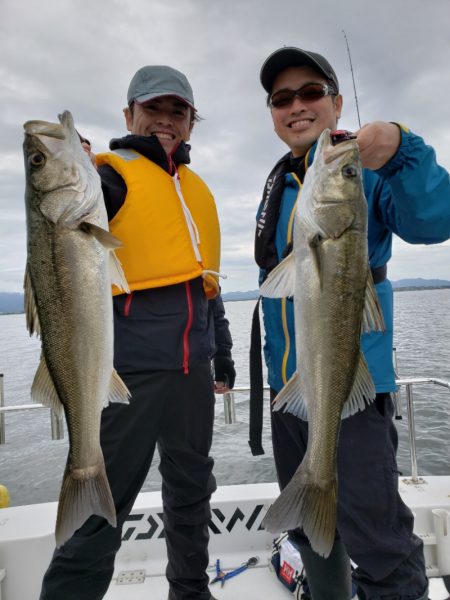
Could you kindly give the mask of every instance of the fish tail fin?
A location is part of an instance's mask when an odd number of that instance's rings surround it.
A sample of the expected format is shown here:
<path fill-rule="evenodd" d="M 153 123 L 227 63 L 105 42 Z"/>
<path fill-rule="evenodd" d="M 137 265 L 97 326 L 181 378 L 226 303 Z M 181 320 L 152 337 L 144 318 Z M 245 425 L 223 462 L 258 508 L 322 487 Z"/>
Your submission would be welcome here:
<path fill-rule="evenodd" d="M 325 489 L 314 482 L 301 465 L 289 483 L 281 492 L 278 498 L 269 509 L 262 523 L 264 528 L 273 533 L 278 533 L 295 529 L 302 528 L 309 541 L 311 546 L 314 551 L 325 558 L 329 556 L 335 539 L 337 504 L 337 482 L 335 478 L 333 483 Z"/>
<path fill-rule="evenodd" d="M 66 470 L 59 500 L 55 532 L 56 544 L 59 549 L 85 522 L 91 515 L 97 515 L 106 519 L 113 528 L 117 526 L 115 507 L 106 473 L 103 457 L 100 464 L 84 469 Z"/>

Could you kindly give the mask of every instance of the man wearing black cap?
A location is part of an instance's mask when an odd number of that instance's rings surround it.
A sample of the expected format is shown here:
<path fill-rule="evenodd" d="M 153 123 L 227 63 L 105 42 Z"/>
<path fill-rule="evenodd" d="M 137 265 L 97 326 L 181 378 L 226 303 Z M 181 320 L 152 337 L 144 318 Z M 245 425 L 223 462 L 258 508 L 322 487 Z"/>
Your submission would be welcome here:
<path fill-rule="evenodd" d="M 162 485 L 164 533 L 168 556 L 166 575 L 169 582 L 169 600 L 213 600 L 208 587 L 208 550 L 210 511 L 210 497 L 216 488 L 210 451 L 214 416 L 214 388 L 210 364 L 214 354 L 216 380 L 222 391 L 234 384 L 235 373 L 231 353 L 232 342 L 219 293 L 218 278 L 220 250 L 220 232 L 214 200 L 205 183 L 186 166 L 190 161 L 188 141 L 196 118 L 192 89 L 185 75 L 168 66 L 146 66 L 137 71 L 128 88 L 128 104 L 124 111 L 129 136 L 111 140 L 110 151 L 96 156 L 112 233 L 124 244 L 117 251 L 131 291 L 128 296 L 113 288 L 114 322 L 114 361 L 116 369 L 131 392 L 130 405 L 112 404 L 102 414 L 101 439 L 107 473 L 117 510 L 117 527 L 113 528 L 102 518 L 92 517 L 61 547 L 56 550 L 43 582 L 40 600 L 99 600 L 104 597 L 113 574 L 115 555 L 121 545 L 122 527 L 145 480 L 157 445 L 159 450 Z"/>
<path fill-rule="evenodd" d="M 413 533 L 413 515 L 398 495 L 398 471 L 396 462 L 397 434 L 392 422 L 393 408 L 390 393 L 396 389 L 392 357 L 392 288 L 386 276 L 386 264 L 390 258 L 393 232 L 411 243 L 438 243 L 450 238 L 450 185 L 448 173 L 436 163 L 434 150 L 405 127 L 393 123 L 375 122 L 365 126 L 356 133 L 364 171 L 364 186 L 368 204 L 368 236 L 370 264 L 386 325 L 386 334 L 364 334 L 361 345 L 376 387 L 377 397 L 373 404 L 342 422 L 338 452 L 339 497 L 336 540 L 330 555 L 326 560 L 312 550 L 307 539 L 300 530 L 290 532 L 291 538 L 299 545 L 313 600 L 351 600 L 352 590 L 349 557 L 357 564 L 354 577 L 360 600 L 425 600 L 428 596 L 422 541 Z M 291 250 L 293 215 L 305 173 L 313 159 L 316 141 L 325 128 L 336 129 L 343 103 L 337 76 L 328 61 L 319 54 L 293 47 L 283 47 L 269 56 L 261 68 L 261 82 L 268 95 L 267 99 L 276 132 L 291 150 L 279 160 L 268 177 L 258 213 L 255 241 L 255 258 L 261 270 L 261 281 Z M 294 373 L 296 363 L 293 303 L 288 299 L 262 298 L 266 337 L 265 351 L 271 395 L 273 399 Z M 279 483 L 282 489 L 288 484 L 304 456 L 307 442 L 307 423 L 287 412 L 272 412 L 273 449 Z"/>

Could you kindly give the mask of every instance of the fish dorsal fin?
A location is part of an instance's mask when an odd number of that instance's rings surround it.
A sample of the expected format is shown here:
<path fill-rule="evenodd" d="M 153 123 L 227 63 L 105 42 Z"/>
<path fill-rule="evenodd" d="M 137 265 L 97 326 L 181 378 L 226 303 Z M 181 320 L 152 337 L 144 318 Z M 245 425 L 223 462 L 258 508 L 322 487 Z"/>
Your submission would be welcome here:
<path fill-rule="evenodd" d="M 114 402 L 116 403 L 129 404 L 129 399 L 131 396 L 131 394 L 121 378 L 120 377 L 115 369 L 113 369 L 108 396 L 105 405 L 106 406 L 110 403 Z"/>
<path fill-rule="evenodd" d="M 276 411 L 288 412 L 305 421 L 307 421 L 307 408 L 305 403 L 301 386 L 301 380 L 297 372 L 295 372 L 276 397 L 273 403 L 273 410 Z"/>
<path fill-rule="evenodd" d="M 341 417 L 344 418 L 351 416 L 357 412 L 365 409 L 375 399 L 376 393 L 375 386 L 367 365 L 364 355 L 360 353 L 355 379 L 352 390 L 347 401 L 344 404 Z"/>
<path fill-rule="evenodd" d="M 292 252 L 270 272 L 267 278 L 261 286 L 260 289 L 260 294 L 265 297 L 272 298 L 276 298 L 289 297 L 294 295 L 295 285 L 295 262 L 294 253 Z"/>
<path fill-rule="evenodd" d="M 373 331 L 378 332 L 385 332 L 385 325 L 381 307 L 375 287 L 372 274 L 370 269 L 368 269 L 368 275 L 366 287 L 364 311 L 363 310 L 362 333 L 368 333 Z"/>
<path fill-rule="evenodd" d="M 31 336 L 34 332 L 40 337 L 40 325 L 37 310 L 35 299 L 30 276 L 29 266 L 27 262 L 25 273 L 24 282 L 24 304 L 26 319 L 26 323 L 27 329 Z"/>
<path fill-rule="evenodd" d="M 47 367 L 43 354 L 41 354 L 40 361 L 31 388 L 31 395 L 32 401 L 42 404 L 52 409 L 60 419 L 63 415 L 63 407 Z"/>

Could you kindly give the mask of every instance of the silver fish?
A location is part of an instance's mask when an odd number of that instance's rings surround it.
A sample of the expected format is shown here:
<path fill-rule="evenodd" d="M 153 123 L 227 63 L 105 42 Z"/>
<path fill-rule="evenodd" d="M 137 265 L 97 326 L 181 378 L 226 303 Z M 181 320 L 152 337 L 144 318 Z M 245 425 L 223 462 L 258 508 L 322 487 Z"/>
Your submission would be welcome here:
<path fill-rule="evenodd" d="M 269 510 L 263 522 L 264 527 L 273 533 L 302 527 L 314 551 L 325 557 L 329 555 L 335 538 L 337 502 L 337 474 L 336 459 L 341 419 L 363 410 L 376 396 L 375 388 L 360 346 L 360 334 L 365 331 L 384 331 L 384 323 L 369 267 L 367 243 L 367 202 L 364 195 L 361 163 L 356 140 L 348 140 L 333 147 L 329 130 L 325 130 L 319 139 L 313 163 L 307 171 L 295 214 L 292 253 L 271 272 L 261 288 L 261 294 L 268 297 L 294 296 L 295 338 L 297 354 L 297 370 L 275 399 L 273 409 L 287 411 L 308 422 L 308 441 L 306 455 L 293 477 Z"/>
<path fill-rule="evenodd" d="M 129 392 L 113 367 L 113 324 L 111 282 L 128 291 L 122 270 L 113 252 L 121 243 L 108 232 L 108 221 L 99 177 L 87 154 L 83 151 L 70 111 L 59 116 L 60 123 L 29 121 L 25 123 L 24 157 L 26 177 L 27 261 L 24 286 L 27 329 L 41 337 L 42 351 L 40 362 L 32 385 L 31 395 L 33 400 L 51 407 L 60 415 L 64 412 L 67 424 L 70 447 L 59 500 L 55 534 L 57 546 L 61 546 L 92 514 L 103 516 L 112 526 L 116 526 L 116 513 L 106 473 L 100 442 L 100 420 L 103 407 L 112 401 L 128 403 Z"/>

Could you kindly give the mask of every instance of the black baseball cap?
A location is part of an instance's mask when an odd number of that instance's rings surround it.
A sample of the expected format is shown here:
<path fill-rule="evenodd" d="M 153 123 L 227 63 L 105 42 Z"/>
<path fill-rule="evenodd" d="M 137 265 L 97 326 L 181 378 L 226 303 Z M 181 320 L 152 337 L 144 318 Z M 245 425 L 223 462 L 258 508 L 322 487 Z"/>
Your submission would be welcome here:
<path fill-rule="evenodd" d="M 321 55 L 317 53 L 300 49 L 296 47 L 284 47 L 272 53 L 265 61 L 261 69 L 260 76 L 261 84 L 269 95 L 272 91 L 273 84 L 277 75 L 283 70 L 289 67 L 296 66 L 309 66 L 317 70 L 328 80 L 334 85 L 337 94 L 339 91 L 339 83 L 335 72 L 327 60 Z"/>

